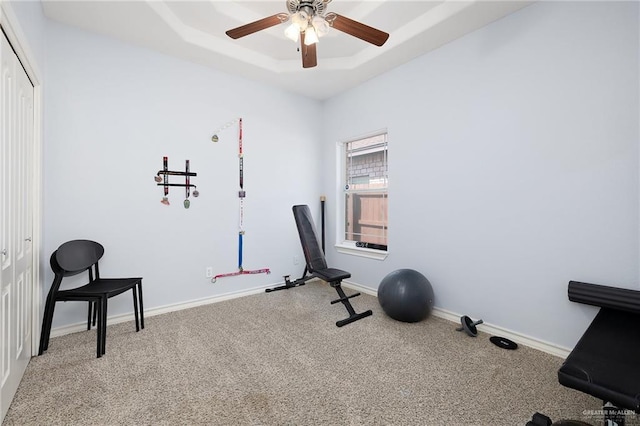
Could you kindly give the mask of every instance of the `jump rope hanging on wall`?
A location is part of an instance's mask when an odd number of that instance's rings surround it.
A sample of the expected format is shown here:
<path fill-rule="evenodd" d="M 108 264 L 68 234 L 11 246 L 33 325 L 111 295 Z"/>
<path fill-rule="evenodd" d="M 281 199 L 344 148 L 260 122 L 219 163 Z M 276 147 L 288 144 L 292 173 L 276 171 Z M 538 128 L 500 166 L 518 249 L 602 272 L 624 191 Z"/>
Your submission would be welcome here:
<path fill-rule="evenodd" d="M 198 197 L 199 193 L 196 188 L 196 185 L 190 184 L 190 177 L 196 177 L 197 173 L 190 172 L 190 160 L 185 160 L 185 171 L 172 171 L 168 170 L 168 156 L 163 156 L 163 169 L 158 171 L 154 178 L 157 183 L 157 186 L 164 186 L 164 195 L 161 201 L 162 204 L 166 205 L 170 205 L 168 197 L 169 191 L 169 187 L 185 187 L 185 199 L 183 203 L 186 210 L 190 207 L 190 202 L 191 188 L 194 188 L 193 195 L 194 197 Z M 169 176 L 185 176 L 185 184 L 169 183 Z"/>
<path fill-rule="evenodd" d="M 246 270 L 243 266 L 243 241 L 245 233 L 244 228 L 244 199 L 246 195 L 244 187 L 243 169 L 244 171 L 243 160 L 244 156 L 243 151 L 243 146 L 242 117 L 231 121 L 215 131 L 211 139 L 214 143 L 219 141 L 218 133 L 238 122 L 238 135 L 239 151 L 238 155 L 239 161 L 239 189 L 238 193 L 239 201 L 239 216 L 238 239 L 238 271 L 234 272 L 219 274 L 214 276 L 210 281 L 214 283 L 220 278 L 250 274 L 258 274 L 263 273 L 270 274 L 270 268 L 265 268 L 254 270 Z"/>

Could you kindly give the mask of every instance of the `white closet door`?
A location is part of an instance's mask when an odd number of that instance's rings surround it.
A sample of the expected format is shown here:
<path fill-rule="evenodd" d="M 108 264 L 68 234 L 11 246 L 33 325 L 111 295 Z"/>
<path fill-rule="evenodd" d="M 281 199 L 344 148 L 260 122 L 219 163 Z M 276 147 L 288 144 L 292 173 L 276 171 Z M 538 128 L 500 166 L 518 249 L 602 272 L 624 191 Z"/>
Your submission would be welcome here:
<path fill-rule="evenodd" d="M 33 262 L 32 238 L 33 220 L 33 171 L 32 166 L 34 135 L 33 87 L 18 59 L 7 40 L 2 33 L 0 49 L 0 71 L 1 75 L 0 98 L 0 339 L 0 419 L 4 418 L 31 356 L 31 337 Z"/>

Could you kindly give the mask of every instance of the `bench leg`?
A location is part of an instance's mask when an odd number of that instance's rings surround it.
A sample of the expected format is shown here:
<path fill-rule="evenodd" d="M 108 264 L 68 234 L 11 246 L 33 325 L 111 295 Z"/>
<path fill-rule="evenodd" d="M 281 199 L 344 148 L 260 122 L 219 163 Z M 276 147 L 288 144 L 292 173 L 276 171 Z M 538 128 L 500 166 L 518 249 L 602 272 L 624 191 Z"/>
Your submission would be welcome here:
<path fill-rule="evenodd" d="M 349 317 L 345 319 L 336 322 L 336 326 L 341 327 L 348 324 L 372 315 L 372 311 L 368 310 L 361 313 L 356 313 L 349 300 L 350 298 L 355 297 L 360 295 L 359 293 L 349 296 L 346 295 L 341 287 L 340 283 L 331 283 L 332 287 L 334 287 L 337 292 L 339 296 L 339 299 L 332 301 L 331 304 L 341 302 L 345 307 L 349 313 Z"/>

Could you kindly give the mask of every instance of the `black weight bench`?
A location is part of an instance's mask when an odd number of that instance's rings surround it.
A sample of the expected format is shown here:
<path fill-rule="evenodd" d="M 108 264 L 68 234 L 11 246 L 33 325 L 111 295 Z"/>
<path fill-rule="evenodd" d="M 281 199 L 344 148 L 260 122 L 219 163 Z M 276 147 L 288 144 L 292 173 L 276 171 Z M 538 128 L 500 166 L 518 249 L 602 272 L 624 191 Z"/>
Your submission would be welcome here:
<path fill-rule="evenodd" d="M 296 205 L 292 208 L 306 262 L 306 267 L 304 276 L 292 282 L 288 280 L 288 276 L 285 277 L 285 285 L 265 290 L 268 292 L 287 289 L 303 285 L 308 281 L 314 278 L 319 278 L 327 283 L 337 291 L 339 298 L 330 302 L 331 304 L 342 303 L 349 313 L 349 317 L 336 322 L 336 326 L 340 327 L 366 317 L 372 315 L 371 309 L 361 313 L 356 313 L 349 300 L 352 298 L 360 295 L 360 293 L 351 294 L 347 296 L 341 286 L 341 281 L 352 276 L 349 272 L 333 268 L 328 268 L 324 254 L 319 242 L 310 210 L 307 205 Z"/>
<path fill-rule="evenodd" d="M 621 409 L 631 410 L 640 413 L 640 291 L 571 281 L 568 286 L 568 296 L 570 301 L 596 306 L 601 308 L 584 334 L 558 371 L 558 382 L 567 387 L 578 390 L 610 403 Z"/>

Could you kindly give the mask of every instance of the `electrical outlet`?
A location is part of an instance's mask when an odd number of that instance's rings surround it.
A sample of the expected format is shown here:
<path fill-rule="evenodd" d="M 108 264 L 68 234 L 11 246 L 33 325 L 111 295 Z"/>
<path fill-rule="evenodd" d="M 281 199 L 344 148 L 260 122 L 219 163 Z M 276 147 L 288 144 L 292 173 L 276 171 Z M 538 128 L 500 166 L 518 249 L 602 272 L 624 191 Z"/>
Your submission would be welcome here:
<path fill-rule="evenodd" d="M 209 278 L 213 277 L 213 268 L 211 267 L 207 267 L 206 270 L 206 277 Z"/>

